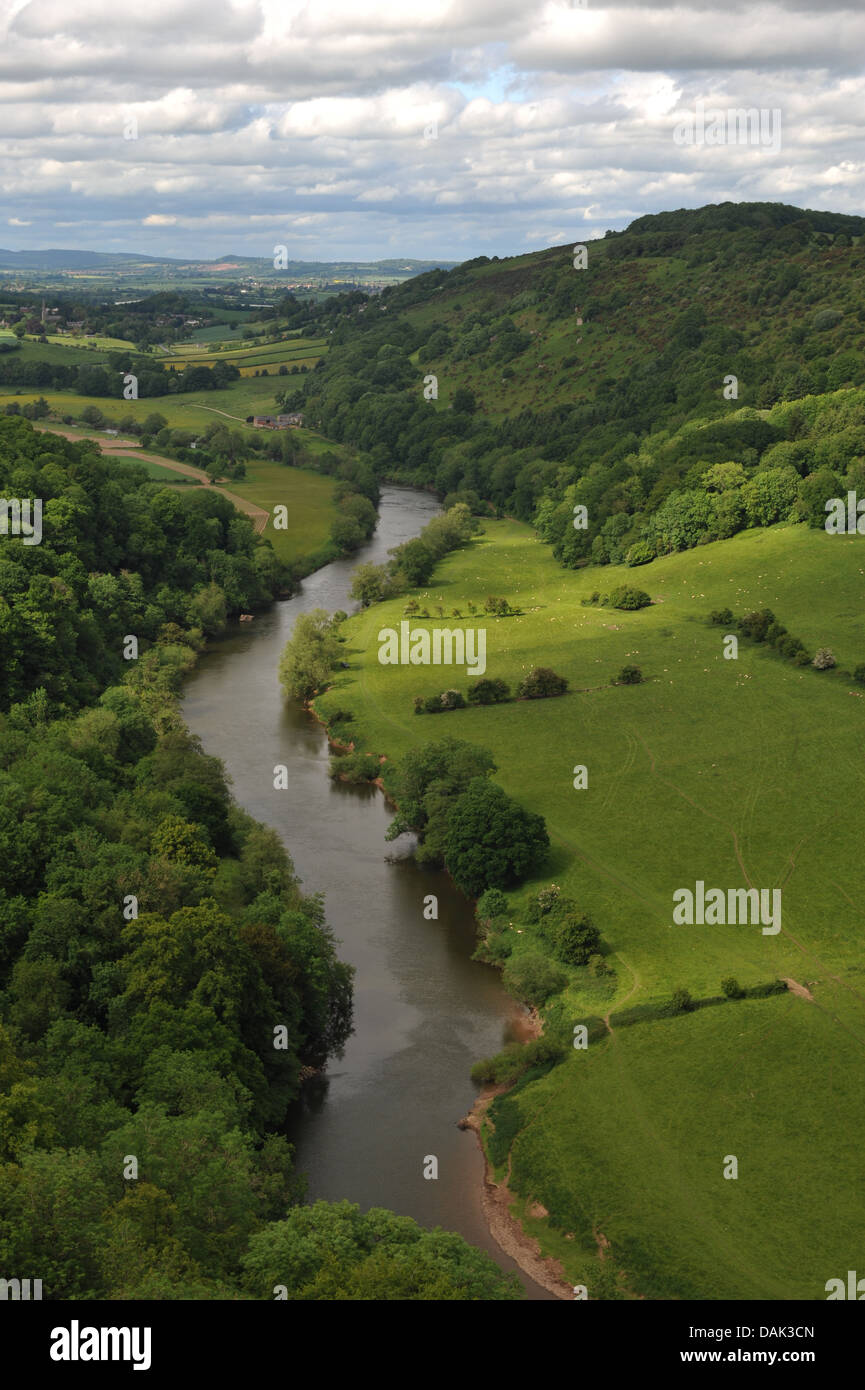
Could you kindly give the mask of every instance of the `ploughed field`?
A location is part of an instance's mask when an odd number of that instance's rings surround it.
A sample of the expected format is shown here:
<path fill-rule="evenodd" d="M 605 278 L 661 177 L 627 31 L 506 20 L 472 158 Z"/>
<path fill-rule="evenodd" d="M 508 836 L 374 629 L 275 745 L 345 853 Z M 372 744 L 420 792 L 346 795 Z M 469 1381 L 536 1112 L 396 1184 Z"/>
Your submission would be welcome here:
<path fill-rule="evenodd" d="M 593 917 L 609 949 L 614 981 L 570 967 L 568 987 L 548 1006 L 559 1030 L 590 1016 L 610 1022 L 584 1052 L 569 1048 L 562 1064 L 524 1080 L 497 1107 L 492 1157 L 518 1194 L 527 1227 L 593 1297 L 824 1299 L 826 1282 L 860 1266 L 865 1205 L 856 1156 L 865 1148 L 865 972 L 863 968 L 863 693 L 849 675 L 864 659 L 865 540 L 787 525 L 752 531 L 639 567 L 564 571 L 526 525 L 488 521 L 484 535 L 443 561 L 428 589 L 414 593 L 423 608 L 461 609 L 463 618 L 411 618 L 412 626 L 486 628 L 486 676 L 516 684 L 535 665 L 550 666 L 571 682 L 567 696 L 414 716 L 412 700 L 478 679 L 454 667 L 381 665 L 378 631 L 399 626 L 406 598 L 371 607 L 347 624 L 350 667 L 317 703 L 321 711 L 352 709 L 358 747 L 397 758 L 412 743 L 452 735 L 490 748 L 504 790 L 546 820 L 553 847 L 544 874 L 512 896 L 514 955 L 544 948 L 522 909 L 539 888 L 555 883 Z M 709 888 L 781 890 L 780 931 L 765 933 L 760 925 L 675 925 L 674 894 L 700 882 Z M 821 672 L 785 661 L 766 646 L 740 640 L 737 660 L 723 658 L 726 627 L 707 624 L 709 610 L 729 607 L 736 616 L 765 606 L 809 648 L 831 647 L 838 668 Z M 654 604 L 636 613 L 580 604 L 596 590 L 607 593 L 624 582 L 647 590 Z M 720 980 L 733 976 L 746 989 L 781 976 L 802 990 L 760 999 L 722 1000 Z M 666 1019 L 655 1014 L 678 987 L 714 1004 Z M 487 594 L 505 596 L 521 613 L 513 617 L 467 616 L 469 600 L 482 607 Z M 614 686 L 609 682 L 626 663 L 642 668 L 642 685 Z M 576 765 L 587 767 L 588 787 L 573 787 Z M 724 1178 L 733 1156 L 739 1177 Z"/>

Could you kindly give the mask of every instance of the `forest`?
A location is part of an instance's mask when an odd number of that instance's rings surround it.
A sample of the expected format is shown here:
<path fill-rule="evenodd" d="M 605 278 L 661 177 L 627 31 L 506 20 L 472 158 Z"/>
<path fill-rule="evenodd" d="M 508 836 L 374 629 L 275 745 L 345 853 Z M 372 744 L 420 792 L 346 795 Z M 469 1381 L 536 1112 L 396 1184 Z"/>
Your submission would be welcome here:
<path fill-rule="evenodd" d="M 865 265 L 864 219 L 768 204 L 731 204 L 640 218 L 626 230 L 589 244 L 589 268 L 582 280 L 566 247 L 503 260 L 481 257 L 450 271 L 433 271 L 386 291 L 368 305 L 337 304 L 329 354 L 284 398 L 287 409 L 301 409 L 328 437 L 351 446 L 379 477 L 434 488 L 449 502 L 465 500 L 474 511 L 533 522 L 563 565 L 647 563 L 655 557 L 791 518 L 815 523 L 814 499 L 861 485 L 865 438 L 860 395 L 865 314 L 858 288 Z M 578 527 L 573 513 L 585 506 L 588 523 Z M 432 379 L 438 395 L 423 394 Z"/>
<path fill-rule="evenodd" d="M 484 1255 L 455 1236 L 376 1209 L 362 1214 L 349 1203 L 303 1205 L 304 1185 L 283 1130 L 303 1079 L 340 1052 L 352 1028 L 352 969 L 340 961 L 320 895 L 303 893 L 281 838 L 235 805 L 220 761 L 205 754 L 180 717 L 176 694 L 207 633 L 219 631 L 226 613 L 270 600 L 273 554 L 225 499 L 213 494 L 181 495 L 144 480 L 137 468 L 103 460 L 91 445 L 38 434 L 21 418 L 0 418 L 3 492 L 44 497 L 45 536 L 38 546 L 4 535 L 0 581 L 4 683 L 0 719 L 0 843 L 5 868 L 0 896 L 0 1266 L 40 1277 L 48 1300 L 133 1299 L 515 1298 L 521 1291 Z M 139 633 L 139 657 L 124 661 L 124 638 Z"/>

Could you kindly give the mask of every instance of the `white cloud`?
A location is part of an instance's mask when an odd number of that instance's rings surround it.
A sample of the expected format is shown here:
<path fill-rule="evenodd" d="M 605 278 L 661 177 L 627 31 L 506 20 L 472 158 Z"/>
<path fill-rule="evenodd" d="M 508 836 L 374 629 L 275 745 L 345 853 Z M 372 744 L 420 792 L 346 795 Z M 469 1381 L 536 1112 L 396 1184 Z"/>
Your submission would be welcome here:
<path fill-rule="evenodd" d="M 806 0 L 699 0 L 689 6 L 664 0 L 590 0 L 586 8 L 557 0 L 438 0 L 407 10 L 402 0 L 237 0 L 149 0 L 128 8 L 102 0 L 0 0 L 0 183 L 22 245 L 52 245 L 58 225 L 81 226 L 80 245 L 103 246 L 108 226 L 133 249 L 187 255 L 185 232 L 194 228 L 198 257 L 233 250 L 270 257 L 276 232 L 314 241 L 321 259 L 385 254 L 471 256 L 480 245 L 490 253 L 599 234 L 649 210 L 735 198 L 768 198 L 858 212 L 865 196 L 865 82 L 860 71 L 865 13 L 831 0 L 820 10 Z M 700 99 L 712 106 L 781 109 L 783 138 L 777 154 L 735 147 L 677 147 L 672 125 Z M 133 117 L 136 139 L 123 138 Z"/>

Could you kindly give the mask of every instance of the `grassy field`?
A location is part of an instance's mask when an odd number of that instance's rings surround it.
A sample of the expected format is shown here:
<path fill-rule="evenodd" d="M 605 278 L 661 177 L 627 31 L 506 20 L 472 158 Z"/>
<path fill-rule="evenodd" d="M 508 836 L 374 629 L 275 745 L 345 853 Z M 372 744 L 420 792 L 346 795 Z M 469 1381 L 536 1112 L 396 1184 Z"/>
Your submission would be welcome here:
<path fill-rule="evenodd" d="M 529 1224 L 590 1293 L 656 1296 L 825 1298 L 825 1281 L 856 1267 L 853 1235 L 865 1217 L 852 1151 L 865 1143 L 865 988 L 861 950 L 865 871 L 859 847 L 865 831 L 860 737 L 863 696 L 848 674 L 865 656 L 861 617 L 865 555 L 857 540 L 789 526 L 750 532 L 633 570 L 563 571 L 526 526 L 496 521 L 470 548 L 447 558 L 421 600 L 434 613 L 499 593 L 524 610 L 520 617 L 462 619 L 487 629 L 487 674 L 515 684 L 534 664 L 550 665 L 572 682 L 564 698 L 414 717 L 411 698 L 470 683 L 461 671 L 378 664 L 378 629 L 399 624 L 404 600 L 374 606 L 349 625 L 352 666 L 319 706 L 353 708 L 362 748 L 396 757 L 414 742 L 451 735 L 488 746 L 498 761 L 497 779 L 512 796 L 545 816 L 553 847 L 544 875 L 514 899 L 514 918 L 531 891 L 553 880 L 591 913 L 612 953 L 616 990 L 599 1006 L 597 983 L 573 970 L 563 1006 L 566 1019 L 662 1002 L 680 985 L 699 999 L 720 995 L 720 979 L 733 975 L 746 987 L 784 975 L 814 994 L 723 1003 L 678 1018 L 613 1028 L 612 1034 L 507 1099 L 519 1112 L 511 1182 L 552 1214 Z M 782 931 L 765 937 L 758 926 L 673 926 L 673 892 L 700 879 L 708 886 L 782 888 Z M 723 630 L 704 622 L 709 609 L 728 606 L 737 614 L 765 605 L 810 648 L 832 646 L 839 669 L 821 673 L 796 667 L 742 640 L 737 661 L 723 659 Z M 581 606 L 580 599 L 623 582 L 644 587 L 655 602 L 640 613 Z M 629 688 L 609 684 L 626 661 L 641 666 L 646 683 Z M 740 1160 L 739 1180 L 722 1179 L 723 1160 L 732 1153 Z M 588 789 L 573 789 L 574 765 L 588 766 Z M 533 949 L 533 929 L 526 925 L 514 953 Z M 612 1244 L 601 1261 L 598 1232 Z"/>
<path fill-rule="evenodd" d="M 108 416 L 117 420 L 127 415 L 142 422 L 153 412 L 161 414 L 172 428 L 203 428 L 214 421 L 215 416 L 229 417 L 233 429 L 245 427 L 245 416 L 275 410 L 275 393 L 285 384 L 283 379 L 245 377 L 223 390 L 193 392 L 128 401 L 45 390 L 0 387 L 0 399 L 11 396 L 22 404 L 43 397 L 57 415 L 69 414 L 77 418 L 88 405 L 95 406 Z"/>
<path fill-rule="evenodd" d="M 230 481 L 226 486 L 234 493 L 268 510 L 272 518 L 274 506 L 281 504 L 287 507 L 289 525 L 287 530 L 275 530 L 272 521 L 268 521 L 264 535 L 272 544 L 277 555 L 287 564 L 313 552 L 325 544 L 337 512 L 332 500 L 334 480 L 313 472 L 255 459 L 247 462 L 247 478 L 241 482 Z"/>
<path fill-rule="evenodd" d="M 278 365 L 283 362 L 297 365 L 306 360 L 318 360 L 327 346 L 325 339 L 314 339 L 304 338 L 274 343 L 258 344 L 247 344 L 222 351 L 210 350 L 205 352 L 196 344 L 179 345 L 173 354 L 160 359 L 165 366 L 210 365 L 218 361 L 234 364 L 240 368 Z"/>
<path fill-rule="evenodd" d="M 184 476 L 176 471 L 147 459 L 137 459 L 132 456 L 129 461 L 134 462 L 143 467 L 154 481 L 159 481 L 171 486 L 195 487 L 199 485 L 193 478 Z"/>

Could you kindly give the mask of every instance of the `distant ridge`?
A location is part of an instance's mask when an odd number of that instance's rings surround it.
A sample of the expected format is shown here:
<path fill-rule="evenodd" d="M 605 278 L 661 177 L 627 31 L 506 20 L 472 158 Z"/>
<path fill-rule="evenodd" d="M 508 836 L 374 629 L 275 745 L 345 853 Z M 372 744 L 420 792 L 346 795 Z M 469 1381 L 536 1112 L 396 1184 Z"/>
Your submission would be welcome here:
<path fill-rule="evenodd" d="M 275 272 L 271 259 L 228 254 L 210 259 L 167 257 L 141 252 L 117 253 L 52 248 L 17 251 L 0 248 L 0 270 L 33 271 L 54 271 L 146 266 L 153 265 L 206 270 L 226 263 L 235 264 L 250 273 L 260 276 L 313 275 L 320 276 L 329 272 L 345 275 L 354 272 L 389 274 L 407 271 L 414 275 L 435 269 L 451 269 L 457 261 L 423 260 L 408 258 L 393 258 L 377 261 L 289 261 L 284 269 Z"/>

